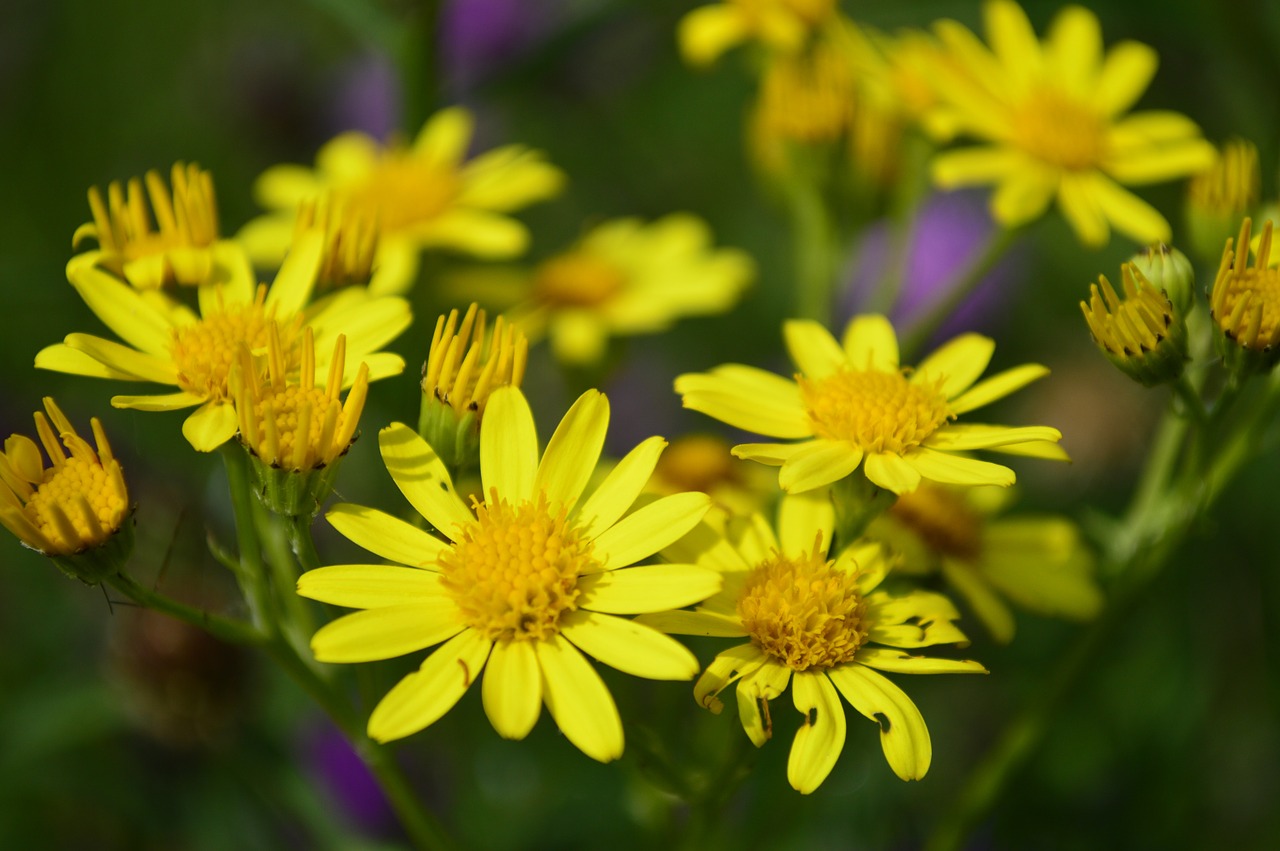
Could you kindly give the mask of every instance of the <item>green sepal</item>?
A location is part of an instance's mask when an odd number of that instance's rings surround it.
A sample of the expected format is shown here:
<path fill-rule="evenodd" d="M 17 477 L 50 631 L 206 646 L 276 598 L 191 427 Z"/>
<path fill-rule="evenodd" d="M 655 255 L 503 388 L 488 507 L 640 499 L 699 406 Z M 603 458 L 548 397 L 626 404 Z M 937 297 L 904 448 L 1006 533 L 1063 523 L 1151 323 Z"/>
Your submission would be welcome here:
<path fill-rule="evenodd" d="M 134 514 L 132 508 L 117 530 L 100 545 L 80 552 L 67 555 L 53 555 L 49 556 L 56 566 L 69 577 L 78 579 L 88 585 L 96 585 L 111 576 L 122 573 L 133 550 L 135 541 Z"/>
<path fill-rule="evenodd" d="M 249 458 L 253 489 L 260 502 L 273 514 L 290 517 L 314 517 L 333 490 L 340 463 L 345 454 L 339 456 L 330 464 L 304 471 L 300 471 L 276 467 L 266 463 L 246 446 L 245 451 Z"/>

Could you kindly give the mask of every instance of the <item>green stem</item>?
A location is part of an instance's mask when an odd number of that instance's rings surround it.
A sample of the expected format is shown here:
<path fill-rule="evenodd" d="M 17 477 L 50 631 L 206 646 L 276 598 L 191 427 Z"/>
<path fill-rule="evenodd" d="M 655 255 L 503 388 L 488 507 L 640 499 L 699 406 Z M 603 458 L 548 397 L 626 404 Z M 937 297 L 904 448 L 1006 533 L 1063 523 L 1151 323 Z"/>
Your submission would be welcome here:
<path fill-rule="evenodd" d="M 1006 253 L 1021 229 L 998 228 L 991 236 L 960 279 L 948 287 L 945 297 L 932 306 L 922 319 L 915 322 L 904 338 L 902 349 L 904 355 L 917 353 L 926 341 L 935 333 L 938 328 L 973 291 L 983 280 L 994 266 Z"/>
<path fill-rule="evenodd" d="M 298 563 L 304 572 L 319 568 L 322 565 L 311 534 L 311 520 L 303 516 L 296 516 L 289 519 L 288 534 L 290 546 Z"/>
<path fill-rule="evenodd" d="M 790 194 L 790 209 L 795 257 L 796 315 L 828 326 L 831 316 L 835 268 L 832 246 L 833 235 L 830 215 L 818 186 L 815 182 L 797 180 Z"/>
<path fill-rule="evenodd" d="M 220 448 L 228 478 L 229 490 L 234 512 L 239 553 L 239 566 L 236 577 L 249 608 L 254 625 L 265 634 L 274 635 L 279 626 L 271 615 L 271 603 L 256 521 L 256 499 L 252 492 L 248 467 L 249 459 L 241 447 L 230 440 Z"/>
<path fill-rule="evenodd" d="M 247 623 L 215 614 L 174 600 L 165 595 L 142 586 L 124 574 L 116 574 L 105 579 L 111 586 L 139 604 L 199 628 L 224 641 L 236 644 L 261 644 L 265 639 L 264 634 Z"/>
<path fill-rule="evenodd" d="M 305 659 L 309 657 L 309 638 L 315 631 L 315 623 L 306 600 L 297 594 L 296 588 L 299 572 L 291 544 L 293 519 L 272 514 L 255 498 L 255 517 L 271 573 L 282 633 L 288 637 L 298 655 Z"/>

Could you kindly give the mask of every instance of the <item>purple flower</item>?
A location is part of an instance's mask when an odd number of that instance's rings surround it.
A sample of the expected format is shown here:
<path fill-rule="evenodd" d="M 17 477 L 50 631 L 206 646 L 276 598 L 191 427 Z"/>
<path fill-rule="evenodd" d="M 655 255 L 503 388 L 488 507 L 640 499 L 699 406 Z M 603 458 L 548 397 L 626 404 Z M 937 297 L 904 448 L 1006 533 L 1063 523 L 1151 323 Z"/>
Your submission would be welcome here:
<path fill-rule="evenodd" d="M 307 761 L 312 774 L 348 821 L 359 830 L 372 835 L 387 835 L 393 833 L 396 822 L 393 812 L 377 781 L 358 754 L 338 729 L 330 724 L 326 723 L 315 728 L 308 736 L 305 743 Z"/>

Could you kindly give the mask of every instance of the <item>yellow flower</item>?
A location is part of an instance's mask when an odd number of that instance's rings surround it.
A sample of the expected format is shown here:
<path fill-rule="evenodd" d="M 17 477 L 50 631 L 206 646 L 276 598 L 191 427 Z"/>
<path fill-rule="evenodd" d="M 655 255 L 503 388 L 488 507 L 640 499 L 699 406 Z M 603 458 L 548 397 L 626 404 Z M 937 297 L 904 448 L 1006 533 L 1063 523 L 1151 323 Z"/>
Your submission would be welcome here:
<path fill-rule="evenodd" d="M 862 315 L 850 321 L 840 345 L 824 327 L 812 321 L 790 320 L 783 325 L 787 347 L 799 371 L 794 381 L 751 366 L 727 363 L 706 373 L 684 374 L 674 384 L 685 405 L 738 428 L 798 443 L 741 444 L 732 450 L 736 456 L 780 467 L 779 484 L 793 494 L 822 487 L 854 473 L 860 465 L 870 482 L 899 494 L 913 491 L 922 479 L 964 485 L 1011 485 L 1016 480 L 1012 469 L 959 454 L 974 449 L 1061 459 L 1058 430 L 1045 426 L 1017 427 L 953 423 L 956 417 L 1001 398 L 1048 373 L 1044 367 L 1032 364 L 1012 368 L 975 384 L 993 356 L 994 341 L 976 334 L 963 334 L 938 349 L 913 370 L 900 366 L 895 331 L 882 315 Z"/>
<path fill-rule="evenodd" d="M 92 418 L 91 425 L 97 451 L 81 438 L 51 397 L 43 398 L 48 417 L 37 411 L 34 416 L 37 432 L 51 464 L 46 467 L 36 442 L 18 433 L 8 438 L 0 455 L 0 522 L 27 546 L 56 559 L 62 568 L 87 582 L 96 583 L 121 566 L 132 543 L 131 535 L 118 535 L 127 525 L 130 507 L 121 465 L 115 458 L 98 418 Z M 93 552 L 106 549 L 115 541 L 121 541 L 120 551 L 96 560 Z"/>
<path fill-rule="evenodd" d="M 319 233 L 325 242 L 317 280 L 317 289 L 333 289 L 356 285 L 368 285 L 372 292 L 382 292 L 389 289 L 382 279 L 386 272 L 384 268 L 374 265 L 379 239 L 377 222 L 360 211 L 350 213 L 327 197 L 300 202 L 294 225 L 294 242 L 304 239 L 311 233 Z"/>
<path fill-rule="evenodd" d="M 1090 301 L 1080 305 L 1094 341 L 1113 364 L 1140 383 L 1150 386 L 1177 379 L 1182 373 L 1188 356 L 1188 348 L 1184 316 L 1175 306 L 1166 291 L 1158 291 L 1135 263 L 1125 263 L 1121 266 L 1123 301 L 1104 275 L 1099 275 L 1099 284 L 1091 285 Z"/>
<path fill-rule="evenodd" d="M 792 746 L 787 771 L 790 784 L 805 795 L 815 790 L 833 769 L 845 742 L 846 724 L 841 696 L 859 713 L 880 725 L 883 750 L 892 770 L 904 780 L 921 779 L 929 769 L 932 751 L 928 730 L 917 707 L 899 687 L 879 673 L 987 673 L 978 662 L 915 656 L 906 650 L 950 643 L 968 644 L 964 634 L 951 622 L 959 616 L 951 602 L 940 594 L 918 590 L 895 596 L 877 588 L 891 567 L 878 544 L 856 543 L 839 553 L 829 553 L 835 516 L 827 496 L 785 496 L 779 514 L 777 535 L 759 515 L 747 522 L 704 526 L 663 554 L 678 559 L 690 559 L 723 573 L 724 589 L 692 611 L 676 611 L 644 616 L 640 621 L 670 633 L 749 639 L 719 654 L 695 684 L 695 700 L 715 713 L 721 712 L 720 692 L 735 681 L 739 716 L 752 743 L 760 748 L 772 735 L 770 704 L 791 686 L 794 705 L 805 717 Z"/>
<path fill-rule="evenodd" d="M 1224 144 L 1211 166 L 1193 177 L 1188 186 L 1186 211 L 1188 228 L 1194 250 L 1204 258 L 1216 257 L 1225 241 L 1233 235 L 1239 221 L 1253 212 L 1260 195 L 1260 170 L 1257 147 L 1247 140 L 1235 139 Z"/>
<path fill-rule="evenodd" d="M 990 50 L 960 24 L 946 20 L 937 25 L 938 36 L 966 72 L 934 78 L 941 97 L 954 112 L 959 130 L 990 144 L 939 154 L 933 162 L 933 178 L 942 187 L 997 184 L 990 203 L 993 216 L 1008 228 L 1038 218 L 1054 198 L 1077 236 L 1089 246 L 1106 244 L 1112 227 L 1142 243 L 1170 240 L 1170 226 L 1156 209 L 1119 185 L 1159 182 L 1193 174 L 1210 165 L 1215 153 L 1191 120 L 1172 111 L 1149 111 L 1123 115 L 1144 92 L 1158 64 L 1153 49 L 1135 42 L 1122 42 L 1103 55 L 1099 24 L 1092 11 L 1069 5 L 1056 18 L 1044 43 L 1040 44 L 1022 9 L 1013 0 L 986 0 L 984 14 Z"/>
<path fill-rule="evenodd" d="M 635 218 L 607 221 L 587 233 L 575 247 L 542 263 L 533 275 L 531 301 L 516 310 L 518 323 L 533 337 L 548 333 L 555 356 L 566 363 L 587 365 L 603 358 L 609 336 L 657 333 L 667 329 L 677 317 L 728 311 L 754 275 L 754 263 L 744 252 L 730 248 L 713 249 L 711 232 L 702 220 L 688 214 L 672 214 L 648 225 Z"/>
<path fill-rule="evenodd" d="M 381 234 L 374 262 L 375 279 L 371 289 L 376 294 L 398 294 L 410 289 L 418 272 L 418 253 L 425 248 L 447 248 L 487 259 L 511 258 L 526 250 L 529 238 L 524 226 L 505 214 L 558 193 L 565 176 L 538 152 L 516 145 L 497 148 L 464 163 L 474 124 L 470 112 L 454 106 L 440 111 L 427 121 L 410 148 L 398 143 L 385 147 L 363 133 L 348 132 L 328 142 L 318 154 L 316 170 L 290 165 L 273 166 L 260 177 L 255 189 L 260 202 L 272 212 L 248 224 L 239 237 L 256 261 L 268 264 L 280 260 L 294 232 L 294 217 L 299 205 L 327 196 L 349 216 L 377 225 Z"/>
<path fill-rule="evenodd" d="M 125 191 L 117 181 L 109 185 L 105 201 L 98 187 L 91 187 L 87 195 L 94 221 L 79 226 L 72 239 L 75 247 L 85 238 L 97 239 L 99 248 L 76 255 L 68 265 L 68 272 L 80 266 L 96 266 L 109 270 L 139 289 L 156 289 L 175 282 L 185 285 L 217 283 L 247 272 L 247 260 L 242 249 L 233 242 L 220 239 L 217 208 L 211 174 L 194 164 L 176 163 L 172 169 L 172 193 L 156 171 L 147 172 L 144 180 L 155 220 L 154 229 L 142 180 L 131 178 Z"/>
<path fill-rule="evenodd" d="M 666 443 L 655 436 L 637 446 L 585 500 L 581 498 L 601 452 L 609 417 L 606 397 L 589 390 L 569 410 L 539 458 L 531 410 L 517 387 L 494 391 L 481 427 L 481 473 L 485 499 L 468 508 L 456 492 L 441 460 L 411 428 L 395 423 L 379 434 L 383 460 L 401 492 L 444 540 L 385 513 L 354 505 L 336 505 L 327 515 L 333 527 L 360 546 L 397 564 L 328 566 L 304 574 L 297 585 L 300 595 L 359 610 L 320 629 L 311 642 L 317 659 L 328 662 L 361 662 L 393 658 L 444 642 L 382 699 L 367 722 L 369 735 L 380 742 L 400 738 L 427 727 L 448 711 L 483 673 L 482 703 L 495 730 L 506 739 L 521 739 L 533 728 L 544 702 L 564 735 L 587 755 L 604 763 L 621 756 L 624 735 L 612 696 L 582 652 L 631 675 L 655 679 L 690 679 L 698 672 L 697 660 L 686 648 L 657 631 L 616 616 L 657 611 L 699 602 L 721 587 L 718 573 L 691 565 L 664 564 L 629 567 L 678 539 L 698 523 L 711 502 L 704 494 L 671 495 L 629 513 Z"/>
<path fill-rule="evenodd" d="M 113 406 L 150 411 L 168 411 L 200 406 L 183 424 L 183 433 L 196 450 L 211 452 L 235 434 L 239 423 L 231 399 L 230 372 L 242 346 L 247 346 L 262 369 L 270 335 L 278 333 L 285 372 L 298 370 L 302 361 L 304 328 L 312 328 L 321 355 L 313 366 L 320 376 L 330 369 L 329 355 L 339 334 L 347 337 L 344 375 L 354 376 L 358 363 L 367 362 L 372 380 L 401 372 L 404 364 L 400 356 L 376 351 L 410 325 L 412 315 L 405 300 L 393 297 L 370 297 L 363 288 L 349 288 L 307 308 L 321 257 L 322 241 L 317 237 L 301 242 L 285 261 L 272 286 L 254 286 L 249 278 L 239 277 L 226 284 L 199 287 L 200 314 L 166 297 L 148 298 L 94 267 L 79 267 L 68 276 L 91 310 L 128 345 L 78 332 L 36 354 L 36 367 L 94 377 L 175 385 L 179 391 L 167 395 L 115 396 Z"/>
<path fill-rule="evenodd" d="M 848 24 L 847 31 L 852 42 L 861 85 L 865 95 L 877 112 L 895 115 L 920 126 L 931 139 L 948 142 L 956 133 L 956 119 L 951 109 L 940 97 L 934 81 L 940 75 L 954 76 L 965 73 L 963 67 L 927 32 L 907 29 L 892 36 L 869 28 Z"/>
<path fill-rule="evenodd" d="M 1228 239 L 1210 295 L 1211 314 L 1224 341 L 1224 355 L 1232 364 L 1250 371 L 1256 368 L 1271 368 L 1280 356 L 1280 270 L 1276 268 L 1272 254 L 1273 225 L 1269 220 L 1265 223 L 1254 253 L 1253 266 L 1249 264 L 1252 219 L 1246 218 L 1242 224 L 1238 240 Z"/>
<path fill-rule="evenodd" d="M 693 434 L 674 439 L 659 461 L 647 488 L 650 493 L 664 495 L 695 490 L 709 495 L 717 506 L 735 514 L 750 514 L 762 508 L 777 496 L 775 477 L 767 468 L 740 460 L 731 454 L 729 442 L 720 437 L 707 434 Z"/>
<path fill-rule="evenodd" d="M 1008 643 L 1014 636 L 1016 622 L 1004 598 L 1032 612 L 1082 621 L 1094 617 L 1102 605 L 1102 596 L 1093 578 L 1094 561 L 1072 521 L 1056 516 L 995 517 L 1007 506 L 1009 491 L 989 487 L 961 489 L 927 484 L 911 494 L 902 495 L 887 513 L 873 521 L 866 536 L 883 542 L 902 555 L 901 569 L 922 573 L 938 571 L 968 603 L 997 642 Z"/>
<path fill-rule="evenodd" d="M 678 39 L 684 60 L 695 65 L 709 65 L 730 48 L 750 40 L 757 40 L 774 49 L 785 51 L 795 51 L 802 47 L 812 29 L 837 13 L 835 0 L 726 0 L 721 3 L 699 7 L 683 16 L 678 29 Z"/>

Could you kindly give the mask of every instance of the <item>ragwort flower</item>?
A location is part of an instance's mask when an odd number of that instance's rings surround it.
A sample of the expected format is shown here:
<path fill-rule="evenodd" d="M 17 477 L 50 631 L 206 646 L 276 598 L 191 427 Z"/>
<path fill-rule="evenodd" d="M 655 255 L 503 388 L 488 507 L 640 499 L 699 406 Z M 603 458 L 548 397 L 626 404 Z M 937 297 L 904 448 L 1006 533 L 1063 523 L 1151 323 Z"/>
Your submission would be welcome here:
<path fill-rule="evenodd" d="M 935 181 L 942 187 L 997 184 L 990 203 L 994 218 L 1009 228 L 1037 219 L 1054 198 L 1081 242 L 1095 247 L 1107 243 L 1111 227 L 1143 243 L 1170 240 L 1170 225 L 1156 209 L 1120 185 L 1146 184 L 1191 175 L 1211 165 L 1215 155 L 1212 145 L 1202 139 L 1197 126 L 1184 115 L 1170 111 L 1147 111 L 1125 116 L 1153 77 L 1158 60 L 1151 47 L 1126 40 L 1103 55 L 1099 23 L 1092 11 L 1071 5 L 1058 14 L 1044 43 L 1039 42 L 1023 10 L 1012 0 L 988 0 L 983 8 L 990 49 L 959 23 L 944 20 L 936 26 L 937 35 L 965 73 L 936 75 L 935 83 L 959 130 L 988 144 L 939 154 L 932 165 Z"/>
<path fill-rule="evenodd" d="M 913 491 L 923 479 L 962 485 L 1011 485 L 1016 480 L 1012 469 L 957 453 L 980 449 L 1050 458 L 1065 458 L 1057 443 L 1061 436 L 1056 429 L 1043 426 L 1021 427 L 953 423 L 956 417 L 1010 394 L 1047 373 L 1045 367 L 1032 364 L 1012 368 L 975 384 L 992 357 L 995 342 L 978 334 L 964 334 L 945 344 L 912 370 L 899 365 L 897 338 L 891 324 L 881 315 L 861 315 L 849 322 L 841 345 L 818 322 L 793 320 L 784 323 L 785 342 L 799 371 L 794 381 L 748 365 L 730 364 L 676 378 L 675 386 L 685 405 L 738 428 L 799 443 L 741 444 L 732 451 L 740 457 L 780 467 L 779 483 L 786 492 L 803 492 L 827 485 L 854 473 L 860 465 L 870 482 L 899 494 Z"/>
<path fill-rule="evenodd" d="M 773 49 L 790 52 L 800 49 L 811 32 L 837 14 L 835 0 L 724 0 L 724 2 L 699 7 L 685 15 L 679 23 L 678 38 L 681 52 L 687 62 L 696 65 L 710 65 L 727 50 L 748 40 L 757 40 Z"/>
<path fill-rule="evenodd" d="M 814 791 L 833 769 L 845 742 L 846 725 L 841 696 L 863 716 L 880 725 L 883 750 L 892 770 L 904 780 L 921 779 L 929 769 L 932 753 L 929 732 L 917 707 L 899 687 L 879 673 L 986 673 L 978 662 L 917 656 L 906 651 L 942 644 L 968 644 L 964 634 L 951 622 L 960 615 L 946 596 L 918 590 L 895 596 L 878 588 L 891 566 L 879 544 L 860 543 L 829 554 L 835 515 L 825 494 L 783 497 L 776 533 L 760 515 L 747 522 L 708 523 L 663 554 L 719 570 L 724 578 L 723 590 L 692 611 L 676 611 L 644 616 L 639 620 L 670 633 L 749 639 L 719 654 L 695 684 L 695 700 L 716 714 L 722 709 L 719 692 L 735 682 L 739 717 L 751 741 L 759 748 L 772 736 L 771 704 L 791 686 L 794 705 L 805 717 L 792 746 L 787 768 L 790 785 L 804 794 Z"/>
<path fill-rule="evenodd" d="M 423 729 L 445 714 L 483 673 L 482 701 L 491 724 L 504 738 L 521 739 L 533 728 L 544 702 L 565 736 L 587 755 L 604 763 L 620 757 L 623 747 L 622 725 L 611 695 L 583 653 L 632 675 L 655 679 L 690 679 L 698 672 L 697 660 L 687 649 L 658 631 L 616 616 L 658 611 L 702 601 L 721 587 L 717 572 L 691 565 L 664 564 L 628 567 L 675 541 L 699 522 L 711 503 L 705 494 L 673 494 L 629 513 L 666 443 L 655 436 L 635 447 L 585 500 L 581 499 L 599 457 L 608 423 L 608 399 L 590 390 L 570 408 L 539 459 L 531 410 L 517 387 L 503 387 L 492 393 L 481 427 L 481 475 L 485 497 L 468 508 L 458 495 L 440 458 L 410 427 L 395 423 L 380 433 L 381 454 L 397 487 L 444 540 L 382 512 L 354 505 L 336 505 L 327 515 L 332 525 L 355 543 L 397 564 L 327 566 L 301 576 L 299 594 L 336 605 L 361 609 L 320 629 L 311 642 L 317 659 L 328 662 L 360 662 L 393 658 L 444 642 L 380 701 L 368 721 L 369 735 L 380 742 L 400 738 Z"/>
<path fill-rule="evenodd" d="M 316 170 L 294 165 L 277 165 L 261 175 L 255 189 L 261 204 L 274 211 L 248 224 L 239 236 L 257 262 L 272 263 L 279 261 L 294 234 L 294 217 L 300 205 L 326 197 L 347 216 L 375 225 L 380 236 L 373 263 L 375 293 L 402 293 L 411 287 L 418 271 L 418 253 L 425 248 L 448 248 L 487 259 L 509 258 L 524 252 L 530 239 L 526 228 L 505 214 L 558 193 L 565 176 L 538 153 L 517 145 L 503 146 L 464 162 L 474 123 L 467 110 L 455 107 L 442 110 L 428 120 L 411 146 L 396 143 L 385 147 L 365 134 L 350 131 L 328 142 L 318 153 Z"/>
<path fill-rule="evenodd" d="M 226 284 L 199 287 L 199 314 L 169 298 L 147 298 L 96 267 L 81 267 L 69 272 L 70 281 L 98 317 L 128 345 L 78 332 L 36 354 L 36 367 L 94 377 L 175 385 L 178 392 L 165 395 L 115 396 L 113 406 L 148 411 L 168 411 L 200 406 L 183 424 L 183 433 L 196 450 L 211 451 L 236 434 L 238 424 L 229 376 L 242 347 L 247 347 L 264 371 L 269 335 L 278 333 L 285 372 L 294 373 L 302 364 L 304 328 L 312 328 L 318 353 L 313 367 L 323 379 L 330 367 L 329 356 L 339 335 L 347 336 L 343 374 L 354 380 L 358 364 L 367 362 L 371 380 L 400 373 L 405 363 L 398 355 L 376 351 L 411 324 L 410 306 L 401 298 L 369 296 L 363 288 L 348 288 L 308 308 L 321 256 L 322 242 L 317 236 L 300 242 L 286 259 L 270 289 L 241 276 Z"/>

